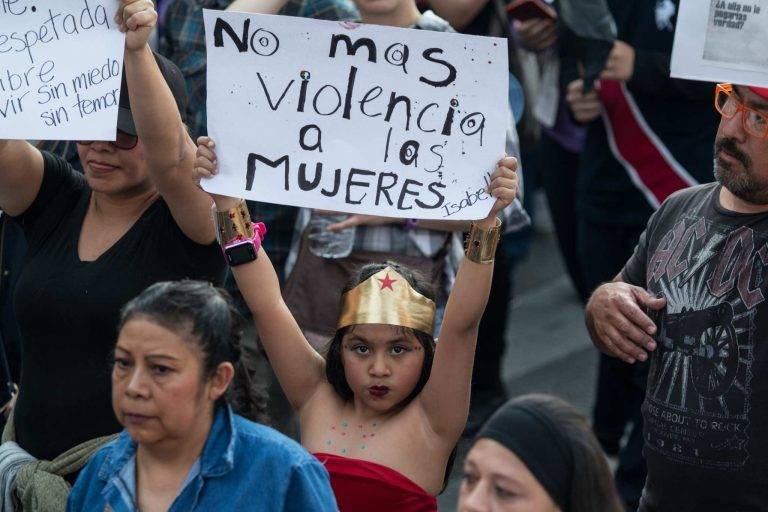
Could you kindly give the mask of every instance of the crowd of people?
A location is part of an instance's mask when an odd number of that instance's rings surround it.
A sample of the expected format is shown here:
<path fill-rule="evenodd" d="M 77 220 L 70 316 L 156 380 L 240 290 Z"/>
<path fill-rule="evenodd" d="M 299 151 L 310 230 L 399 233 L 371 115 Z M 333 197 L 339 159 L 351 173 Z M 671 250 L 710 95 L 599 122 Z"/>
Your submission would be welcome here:
<path fill-rule="evenodd" d="M 3 435 L 0 447 L 0 511 L 200 511 L 221 510 L 433 512 L 454 470 L 463 474 L 456 509 L 461 512 L 754 512 L 768 510 L 768 423 L 765 332 L 768 247 L 768 90 L 748 84 L 715 84 L 672 79 L 669 70 L 679 0 L 611 0 L 585 3 L 603 6 L 603 17 L 574 17 L 574 0 L 541 0 L 537 16 L 523 15 L 501 0 L 120 0 L 115 21 L 126 38 L 115 141 L 0 141 L 0 362 Z M 491 170 L 487 192 L 493 204 L 486 218 L 470 222 L 349 215 L 329 231 L 356 229 L 352 253 L 344 258 L 323 258 L 308 250 L 308 228 L 317 211 L 210 194 L 200 184 L 218 175 L 217 143 L 208 136 L 206 113 L 206 62 L 203 8 L 285 15 L 507 38 L 511 63 L 506 155 Z M 524 318 L 508 320 L 514 288 L 514 269 L 531 237 L 532 193 L 539 187 L 545 194 L 565 267 L 585 310 L 586 330 L 601 353 L 593 418 L 553 395 L 531 394 L 508 400 L 500 370 L 506 330 Z M 271 402 L 287 401 L 299 431 L 270 422 Z M 254 353 L 271 367 L 279 387 L 269 389 L 253 367 Z M 461 437 L 469 440 L 466 456 L 456 459 Z M 606 39 L 586 37 L 608 31 Z"/>

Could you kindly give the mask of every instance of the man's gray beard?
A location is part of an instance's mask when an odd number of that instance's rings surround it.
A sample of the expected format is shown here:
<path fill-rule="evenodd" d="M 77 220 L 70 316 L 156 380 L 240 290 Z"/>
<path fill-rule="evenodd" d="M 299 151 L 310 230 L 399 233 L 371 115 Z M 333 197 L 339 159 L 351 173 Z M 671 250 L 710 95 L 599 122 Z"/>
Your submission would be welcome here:
<path fill-rule="evenodd" d="M 745 169 L 740 172 L 727 165 L 721 165 L 716 157 L 714 160 L 714 176 L 718 182 L 735 196 L 749 203 L 756 205 L 768 205 L 768 184 L 758 182 L 754 179 L 749 171 Z"/>

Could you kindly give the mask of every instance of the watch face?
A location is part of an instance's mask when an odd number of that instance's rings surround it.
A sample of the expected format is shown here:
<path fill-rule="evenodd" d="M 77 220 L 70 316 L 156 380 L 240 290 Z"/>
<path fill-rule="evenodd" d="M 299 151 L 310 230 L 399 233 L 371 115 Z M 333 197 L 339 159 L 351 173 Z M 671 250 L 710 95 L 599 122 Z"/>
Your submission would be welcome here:
<path fill-rule="evenodd" d="M 257 254 L 254 246 L 252 242 L 246 242 L 228 247 L 225 251 L 228 261 L 231 266 L 235 266 L 257 260 Z"/>

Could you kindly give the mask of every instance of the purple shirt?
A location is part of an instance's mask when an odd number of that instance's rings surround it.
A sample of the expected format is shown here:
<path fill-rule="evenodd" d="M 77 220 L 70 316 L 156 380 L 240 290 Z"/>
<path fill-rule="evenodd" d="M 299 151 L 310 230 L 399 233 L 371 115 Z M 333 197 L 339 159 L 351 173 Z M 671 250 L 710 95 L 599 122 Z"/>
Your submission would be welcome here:
<path fill-rule="evenodd" d="M 561 90 L 559 99 L 559 103 L 557 117 L 553 127 L 549 128 L 542 125 L 542 131 L 556 141 L 565 149 L 574 153 L 578 153 L 583 149 L 586 138 L 586 127 L 579 124 L 571 117 L 565 97 L 565 91 Z M 510 23 L 509 27 L 514 41 L 518 47 L 534 53 L 532 49 L 527 47 L 519 37 L 514 27 L 514 23 Z"/>
<path fill-rule="evenodd" d="M 570 152 L 577 153 L 581 152 L 584 146 L 586 135 L 586 127 L 577 123 L 571 116 L 568 110 L 568 106 L 563 93 L 561 92 L 557 117 L 554 126 L 550 128 L 542 126 L 542 131 L 559 143 L 562 147 Z"/>

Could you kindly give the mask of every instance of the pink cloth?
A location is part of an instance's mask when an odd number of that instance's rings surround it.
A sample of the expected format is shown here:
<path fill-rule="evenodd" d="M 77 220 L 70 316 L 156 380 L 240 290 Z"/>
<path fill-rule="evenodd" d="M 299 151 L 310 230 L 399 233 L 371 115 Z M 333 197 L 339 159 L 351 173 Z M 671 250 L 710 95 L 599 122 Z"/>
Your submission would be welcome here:
<path fill-rule="evenodd" d="M 412 481 L 393 469 L 371 462 L 324 453 L 315 453 L 315 457 L 323 464 L 330 475 L 331 483 L 339 508 L 340 512 L 437 512 L 437 500 Z"/>

